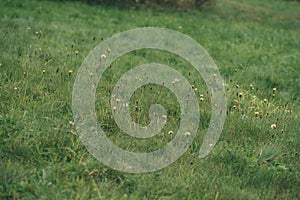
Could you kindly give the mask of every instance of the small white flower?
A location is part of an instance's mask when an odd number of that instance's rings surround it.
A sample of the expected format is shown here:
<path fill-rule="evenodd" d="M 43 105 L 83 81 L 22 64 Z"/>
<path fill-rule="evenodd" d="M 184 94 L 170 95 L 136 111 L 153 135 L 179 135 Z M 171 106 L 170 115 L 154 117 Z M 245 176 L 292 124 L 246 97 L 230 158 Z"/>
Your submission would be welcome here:
<path fill-rule="evenodd" d="M 277 128 L 276 124 L 272 124 L 271 126 L 271 130 L 272 128 L 273 130 Z"/>
<path fill-rule="evenodd" d="M 103 53 L 101 56 L 101 59 L 105 59 L 106 57 L 105 53 L 104 55 Z"/>
<path fill-rule="evenodd" d="M 175 132 L 172 131 L 169 131 L 168 134 L 171 135 Z"/>

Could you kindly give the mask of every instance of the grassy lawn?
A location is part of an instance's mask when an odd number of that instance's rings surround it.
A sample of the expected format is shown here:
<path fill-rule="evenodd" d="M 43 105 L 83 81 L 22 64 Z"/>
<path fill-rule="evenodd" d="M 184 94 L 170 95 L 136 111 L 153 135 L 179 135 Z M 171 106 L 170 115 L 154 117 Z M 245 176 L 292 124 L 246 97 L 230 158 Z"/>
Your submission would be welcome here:
<path fill-rule="evenodd" d="M 144 9 L 93 6 L 77 2 L 2 0 L 0 4 L 0 193 L 0 199 L 300 199 L 300 99 L 300 3 L 280 0 L 219 0 L 215 6 L 201 10 L 177 11 L 159 8 Z M 201 113 L 198 134 L 188 151 L 178 160 L 169 166 L 159 171 L 145 174 L 133 174 L 116 171 L 102 164 L 90 154 L 80 140 L 72 123 L 72 91 L 77 72 L 84 59 L 92 49 L 102 41 L 116 33 L 134 28 L 147 26 L 162 27 L 179 31 L 190 36 L 202 45 L 215 61 L 226 84 L 227 106 L 227 117 L 221 137 L 210 156 L 199 160 L 198 153 L 209 123 L 211 110 L 208 90 L 202 79 L 185 60 L 169 53 L 156 50 L 140 50 L 132 52 L 115 61 L 104 74 L 97 87 L 96 100 L 97 117 L 110 139 L 123 149 L 139 152 L 149 152 L 162 147 L 175 136 L 169 132 L 178 129 L 178 118 L 180 110 L 175 97 L 169 90 L 157 85 L 148 85 L 138 89 L 132 97 L 132 119 L 145 126 L 149 122 L 148 111 L 151 104 L 158 103 L 163 104 L 169 114 L 167 123 L 162 132 L 147 141 L 142 139 L 134 139 L 120 131 L 111 116 L 110 104 L 110 94 L 118 79 L 127 71 L 133 67 L 144 63 L 157 62 L 166 64 L 181 72 L 195 89 L 196 96 L 204 98 L 199 103 Z"/>

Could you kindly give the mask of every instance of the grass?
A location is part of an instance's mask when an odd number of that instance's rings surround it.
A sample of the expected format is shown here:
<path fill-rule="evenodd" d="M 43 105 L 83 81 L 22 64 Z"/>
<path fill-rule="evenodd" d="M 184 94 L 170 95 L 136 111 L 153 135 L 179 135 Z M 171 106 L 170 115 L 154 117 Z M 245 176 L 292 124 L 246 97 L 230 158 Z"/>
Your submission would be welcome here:
<path fill-rule="evenodd" d="M 300 180 L 299 93 L 300 89 L 299 70 L 300 59 L 299 47 L 300 3 L 268 0 L 260 1 L 230 0 L 218 1 L 216 5 L 201 11 L 193 10 L 176 12 L 165 9 L 119 9 L 112 7 L 91 6 L 77 2 L 33 1 L 11 1 L 5 0 L 0 2 L 1 27 L 0 36 L 0 160 L 0 199 L 299 199 Z M 159 102 L 169 111 L 169 120 L 164 130 L 149 141 L 134 139 L 121 133 L 111 116 L 109 105 L 109 95 L 114 85 L 122 74 L 133 66 L 154 61 L 170 65 L 179 71 L 197 88 L 196 95 L 204 95 L 204 100 L 199 102 L 201 117 L 198 135 L 189 150 L 178 160 L 171 165 L 159 171 L 145 174 L 132 174 L 115 171 L 97 161 L 86 149 L 79 139 L 74 128 L 68 121 L 73 121 L 71 108 L 73 84 L 82 61 L 96 45 L 113 34 L 130 29 L 145 26 L 163 27 L 180 31 L 192 37 L 206 49 L 215 61 L 226 83 L 228 109 L 226 123 L 220 139 L 210 157 L 199 160 L 198 153 L 209 122 L 211 109 L 206 87 L 201 77 L 194 73 L 190 65 L 178 57 L 165 52 L 144 50 L 133 52 L 119 59 L 105 73 L 97 88 L 97 99 L 96 106 L 98 117 L 109 138 L 122 148 L 139 152 L 148 152 L 161 147 L 174 137 L 169 131 L 177 131 L 180 110 L 173 94 L 168 90 L 156 85 L 149 85 L 139 89 L 133 97 L 133 119 L 144 125 L 148 122 L 148 109 L 151 104 Z M 276 129 L 271 128 L 271 124 L 276 124 Z"/>

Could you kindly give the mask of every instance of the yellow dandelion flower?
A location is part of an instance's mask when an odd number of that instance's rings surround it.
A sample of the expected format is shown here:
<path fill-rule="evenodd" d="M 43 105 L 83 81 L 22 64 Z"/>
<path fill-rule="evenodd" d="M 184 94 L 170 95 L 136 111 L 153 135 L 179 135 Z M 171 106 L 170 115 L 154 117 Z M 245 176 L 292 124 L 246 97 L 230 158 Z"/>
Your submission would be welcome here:
<path fill-rule="evenodd" d="M 117 97 L 116 102 L 120 102 L 120 99 L 118 98 Z"/>
<path fill-rule="evenodd" d="M 187 131 L 187 132 L 184 133 L 185 136 L 190 136 L 191 134 L 191 133 Z"/>
<path fill-rule="evenodd" d="M 272 90 L 274 92 L 278 89 L 274 87 Z"/>
<path fill-rule="evenodd" d="M 241 92 L 237 95 L 241 98 L 243 95 L 243 93 Z"/>
<path fill-rule="evenodd" d="M 182 26 L 178 26 L 178 28 L 180 31 L 183 27 Z"/>
<path fill-rule="evenodd" d="M 109 49 L 108 47 L 107 52 L 110 53 L 111 51 L 110 47 Z"/>
<path fill-rule="evenodd" d="M 38 30 L 37 32 L 36 30 L 35 35 L 38 36 L 39 34 Z"/>
<path fill-rule="evenodd" d="M 201 102 L 205 100 L 203 99 L 205 98 L 201 97 L 199 99 Z"/>
<path fill-rule="evenodd" d="M 46 72 L 45 68 L 44 70 L 43 68 L 42 73 L 45 74 Z"/>
<path fill-rule="evenodd" d="M 75 51 L 75 55 L 78 55 L 80 53 L 77 51 Z"/>
<path fill-rule="evenodd" d="M 69 75 L 70 75 L 74 72 L 72 70 L 68 70 Z"/>
<path fill-rule="evenodd" d="M 256 111 L 255 114 L 255 116 L 258 116 L 259 114 L 260 113 Z"/>
<path fill-rule="evenodd" d="M 112 110 L 113 109 L 115 111 L 117 109 L 116 106 L 113 106 Z"/>
<path fill-rule="evenodd" d="M 271 130 L 272 128 L 273 130 L 277 128 L 276 124 L 272 124 L 271 126 Z"/>
<path fill-rule="evenodd" d="M 272 94 L 272 97 L 275 97 L 275 94 Z"/>
<path fill-rule="evenodd" d="M 266 99 L 262 100 L 266 103 L 269 101 Z"/>

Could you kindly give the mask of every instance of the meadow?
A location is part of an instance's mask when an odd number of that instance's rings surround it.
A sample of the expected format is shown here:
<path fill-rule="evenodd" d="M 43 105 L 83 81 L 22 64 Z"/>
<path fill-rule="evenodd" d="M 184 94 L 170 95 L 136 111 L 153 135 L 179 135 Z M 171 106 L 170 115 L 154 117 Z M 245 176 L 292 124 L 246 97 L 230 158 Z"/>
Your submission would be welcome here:
<path fill-rule="evenodd" d="M 224 0 L 203 9 L 180 9 L 133 7 L 120 8 L 111 6 L 91 5 L 82 2 L 34 0 L 25 1 L 17 0 L 1 0 L 0 5 L 0 134 L 0 199 L 296 199 L 300 199 L 300 119 L 300 6 L 299 2 L 279 0 Z M 97 117 L 108 137 L 118 146 L 129 151 L 142 152 L 150 152 L 162 147 L 173 138 L 178 127 L 180 111 L 176 98 L 168 89 L 158 85 L 146 85 L 138 89 L 131 99 L 130 108 L 133 120 L 145 126 L 149 121 L 148 110 L 153 103 L 161 103 L 168 112 L 168 122 L 162 131 L 151 139 L 136 139 L 122 133 L 113 120 L 110 105 L 110 94 L 121 75 L 135 66 L 152 62 L 159 62 L 172 67 L 182 73 L 191 84 L 199 100 L 200 114 L 199 130 L 195 139 L 185 154 L 169 166 L 159 171 L 142 174 L 134 174 L 117 171 L 105 166 L 90 154 L 80 140 L 73 124 L 72 107 L 72 92 L 77 73 L 84 59 L 93 48 L 104 40 L 117 33 L 139 27 L 160 27 L 179 31 L 191 37 L 204 47 L 216 63 L 226 84 L 227 116 L 222 134 L 210 156 L 199 160 L 199 150 L 210 121 L 211 108 L 208 90 L 201 76 L 195 72 L 192 66 L 180 57 L 164 51 L 146 49 L 133 51 L 117 60 L 105 72 L 97 87 L 96 100 Z"/>

